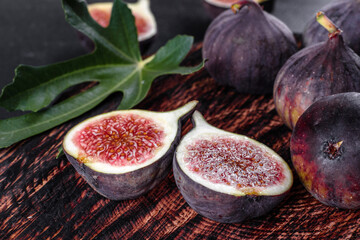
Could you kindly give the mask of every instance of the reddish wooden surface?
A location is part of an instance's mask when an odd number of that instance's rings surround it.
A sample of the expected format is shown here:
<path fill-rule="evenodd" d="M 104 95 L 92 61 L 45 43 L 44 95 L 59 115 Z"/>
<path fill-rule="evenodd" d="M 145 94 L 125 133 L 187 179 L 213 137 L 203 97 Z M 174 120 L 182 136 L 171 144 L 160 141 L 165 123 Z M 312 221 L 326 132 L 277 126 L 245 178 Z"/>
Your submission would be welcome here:
<path fill-rule="evenodd" d="M 288 197 L 268 215 L 238 224 L 221 224 L 200 216 L 187 205 L 177 188 L 171 172 L 160 184 L 147 194 L 135 200 L 111 201 L 97 194 L 81 177 L 70 164 L 64 155 L 56 160 L 57 151 L 67 130 L 81 120 L 100 113 L 114 109 L 119 102 L 120 96 L 112 96 L 91 112 L 49 131 L 26 140 L 0 151 L 0 239 L 301 239 L 360 239 L 360 210 L 341 210 L 323 205 L 313 198 L 303 187 L 294 173 L 294 184 Z M 274 108 L 272 97 L 239 94 L 231 88 L 218 86 L 204 69 L 190 76 L 164 76 L 155 81 L 148 96 L 137 108 L 158 111 L 170 110 L 197 98 L 200 102 L 198 110 L 202 112 L 209 123 L 220 128 L 252 137 L 274 149 L 290 164 L 289 143 L 291 133 L 281 121 Z M 186 64 L 193 65 L 201 61 L 200 44 L 187 59 Z M 183 128 L 183 134 L 191 129 L 192 125 L 188 122 Z"/>

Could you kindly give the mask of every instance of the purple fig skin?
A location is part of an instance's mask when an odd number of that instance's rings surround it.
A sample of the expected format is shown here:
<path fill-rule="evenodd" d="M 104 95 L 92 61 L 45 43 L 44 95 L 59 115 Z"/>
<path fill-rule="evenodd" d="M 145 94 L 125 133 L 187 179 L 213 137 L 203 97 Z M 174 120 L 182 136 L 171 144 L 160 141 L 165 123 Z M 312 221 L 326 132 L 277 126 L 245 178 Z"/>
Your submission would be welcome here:
<path fill-rule="evenodd" d="M 291 31 L 285 24 L 275 17 L 263 11 L 257 3 L 249 1 L 246 5 L 241 8 L 236 14 L 229 9 L 221 14 L 211 23 L 206 32 L 202 52 L 204 59 L 207 59 L 205 66 L 212 77 L 220 84 L 235 87 L 238 92 L 243 93 L 259 94 L 272 93 L 273 85 L 277 73 L 288 58 L 297 51 L 297 47 L 295 39 Z"/>
<path fill-rule="evenodd" d="M 320 43 L 303 49 L 291 57 L 285 64 L 279 72 L 275 81 L 273 95 L 275 104 L 277 111 L 286 125 L 291 129 L 293 129 L 300 115 L 313 103 L 321 97 L 337 93 L 346 92 L 356 92 L 360 91 L 360 57 L 348 47 L 344 43 L 343 39 L 341 35 L 337 35 L 325 42 Z"/>
<path fill-rule="evenodd" d="M 238 223 L 267 214 L 281 202 L 289 192 L 288 191 L 280 195 L 272 196 L 259 196 L 255 195 L 235 196 L 214 191 L 190 179 L 181 169 L 177 162 L 175 153 L 173 164 L 173 171 L 176 184 L 184 198 L 191 208 L 201 215 L 212 220 L 223 223 Z"/>
<path fill-rule="evenodd" d="M 360 146 L 360 93 L 350 93 L 342 93 L 324 97 L 319 100 L 309 107 L 299 119 L 294 129 L 290 144 L 291 154 L 293 165 L 302 182 L 305 187 L 317 200 L 326 205 L 344 209 L 360 209 Z"/>
<path fill-rule="evenodd" d="M 95 171 L 85 165 L 65 152 L 66 155 L 69 161 L 77 171 L 93 189 L 103 196 L 111 200 L 120 200 L 133 199 L 145 194 L 152 189 L 168 175 L 171 164 L 171 159 L 175 149 L 175 145 L 179 142 L 179 138 L 177 138 L 172 145 L 168 152 L 162 158 L 150 165 L 132 172 L 121 174 L 108 174 Z"/>
<path fill-rule="evenodd" d="M 203 1 L 203 3 L 204 7 L 209 14 L 212 19 L 216 18 L 219 15 L 226 10 L 228 10 L 228 8 L 227 8 L 216 6 L 204 0 Z M 270 0 L 260 3 L 264 10 L 270 13 L 271 12 L 273 11 L 274 5 L 275 0 Z"/>
<path fill-rule="evenodd" d="M 64 150 L 65 154 L 70 162 L 76 170 L 96 192 L 105 197 L 112 200 L 119 200 L 134 199 L 147 193 L 163 180 L 168 174 L 171 169 L 171 164 L 175 149 L 180 141 L 182 124 L 191 116 L 195 109 L 194 108 L 179 119 L 177 133 L 175 138 L 167 152 L 159 159 L 153 163 L 145 167 L 129 172 L 121 174 L 111 174 L 98 172 L 90 168 L 70 155 Z"/>
<path fill-rule="evenodd" d="M 346 44 L 351 48 L 360 56 L 360 0 L 341 0 L 339 1 L 334 1 L 327 5 L 322 8 L 322 10 L 339 28 L 343 30 L 343 37 Z M 320 25 L 316 21 L 314 17 L 307 25 L 304 32 L 303 37 L 305 46 L 309 46 L 317 43 L 322 42 L 327 40 L 327 30 Z"/>

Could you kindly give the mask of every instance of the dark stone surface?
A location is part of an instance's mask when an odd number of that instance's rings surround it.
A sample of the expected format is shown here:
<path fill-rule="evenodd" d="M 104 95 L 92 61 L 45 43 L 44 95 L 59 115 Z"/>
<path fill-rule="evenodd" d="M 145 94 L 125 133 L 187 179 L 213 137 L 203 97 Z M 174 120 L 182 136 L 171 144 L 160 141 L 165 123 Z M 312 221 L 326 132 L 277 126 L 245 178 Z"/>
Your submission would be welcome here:
<path fill-rule="evenodd" d="M 74 30 L 65 20 L 60 0 L 53 1 L 45 0 L 19 0 L 15 1 L 0 1 L 0 88 L 11 82 L 14 75 L 15 68 L 20 64 L 26 64 L 38 66 L 57 62 L 72 58 L 86 53 L 79 42 Z M 196 41 L 201 41 L 204 35 L 205 31 L 211 20 L 205 11 L 202 4 L 202 0 L 151 0 L 151 6 L 158 23 L 158 35 L 148 52 L 149 55 L 154 52 L 168 40 L 178 34 L 186 34 L 193 35 Z M 293 0 L 277 0 L 275 5 L 274 14 L 287 23 L 294 32 L 301 32 L 305 24 L 315 11 L 328 2 L 328 0 L 316 0 L 318 1 L 306 0 L 299 1 Z M 10 117 L 19 113 L 9 113 L 0 107 L 0 119 Z"/>

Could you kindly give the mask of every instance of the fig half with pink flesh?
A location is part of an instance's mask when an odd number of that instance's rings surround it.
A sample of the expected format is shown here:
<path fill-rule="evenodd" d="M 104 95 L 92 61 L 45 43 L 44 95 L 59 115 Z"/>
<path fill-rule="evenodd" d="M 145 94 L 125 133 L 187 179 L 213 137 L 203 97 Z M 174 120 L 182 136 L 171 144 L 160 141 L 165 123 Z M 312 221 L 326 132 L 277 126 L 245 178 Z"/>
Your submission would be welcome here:
<path fill-rule="evenodd" d="M 68 159 L 78 172 L 90 185 L 95 190 L 102 195 L 110 199 L 119 200 L 135 198 L 149 191 L 161 181 L 168 173 L 171 168 L 171 163 L 175 148 L 180 140 L 181 126 L 181 122 L 185 120 L 190 116 L 197 104 L 197 101 L 192 101 L 187 104 L 175 110 L 167 112 L 156 112 L 141 110 L 120 110 L 107 113 L 96 116 L 82 122 L 71 129 L 66 135 L 63 142 L 63 149 Z"/>
<path fill-rule="evenodd" d="M 173 170 L 176 183 L 186 202 L 197 212 L 203 216 L 216 221 L 228 223 L 241 222 L 247 219 L 258 217 L 267 213 L 280 203 L 289 191 L 293 182 L 292 172 L 286 162 L 277 154 L 267 146 L 245 136 L 232 133 L 214 127 L 208 124 L 200 113 L 195 111 L 193 115 L 194 129 L 184 136 L 176 150 L 173 162 Z"/>
<path fill-rule="evenodd" d="M 149 47 L 153 41 L 155 36 L 157 33 L 157 24 L 154 16 L 150 8 L 150 4 L 149 0 L 140 0 L 135 3 L 128 3 L 127 5 L 131 11 L 135 19 L 135 25 L 137 29 L 138 39 L 140 47 L 141 52 L 144 53 Z M 113 3 L 111 2 L 99 2 L 95 3 L 88 4 L 88 10 L 91 17 L 101 26 L 105 28 L 109 25 L 110 21 Z M 79 32 L 79 36 L 84 46 L 92 51 L 94 48 L 94 43 L 86 36 Z"/>

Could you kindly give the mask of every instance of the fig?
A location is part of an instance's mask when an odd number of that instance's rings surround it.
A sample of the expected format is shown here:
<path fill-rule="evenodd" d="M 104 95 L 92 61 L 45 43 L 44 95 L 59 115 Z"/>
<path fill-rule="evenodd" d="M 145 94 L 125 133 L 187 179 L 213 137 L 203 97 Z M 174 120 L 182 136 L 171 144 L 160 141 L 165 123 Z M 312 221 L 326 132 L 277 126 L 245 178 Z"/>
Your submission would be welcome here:
<path fill-rule="evenodd" d="M 212 18 L 215 18 L 219 15 L 224 11 L 230 9 L 232 5 L 238 2 L 240 0 L 203 0 L 203 4 L 205 8 L 209 14 Z M 263 8 L 265 11 L 270 12 L 273 10 L 275 0 L 256 0 Z"/>
<path fill-rule="evenodd" d="M 343 37 L 346 44 L 351 48 L 360 56 L 360 0 L 339 0 L 337 1 L 333 1 L 322 8 L 322 10 L 337 26 L 343 30 Z M 315 19 L 313 19 L 306 25 L 303 36 L 304 45 L 309 46 L 321 42 L 326 41 L 326 30 L 316 23 Z"/>
<path fill-rule="evenodd" d="M 256 141 L 245 136 L 232 133 L 216 128 L 207 123 L 201 114 L 195 110 L 193 117 L 194 128 L 183 137 L 175 152 L 173 163 L 173 172 L 177 186 L 187 203 L 197 212 L 203 216 L 216 221 L 226 223 L 240 222 L 266 214 L 272 209 L 279 204 L 290 190 L 293 180 L 292 173 L 288 165 L 281 157 L 268 147 Z"/>
<path fill-rule="evenodd" d="M 273 85 L 277 73 L 288 58 L 297 51 L 297 47 L 295 39 L 291 31 L 285 24 L 275 17 L 263 11 L 258 3 L 251 1 L 241 1 L 236 4 L 232 5 L 232 10 L 227 10 L 214 19 L 206 31 L 202 50 L 203 58 L 207 59 L 205 66 L 212 77 L 220 84 L 235 87 L 238 92 L 257 94 L 272 93 Z"/>
<path fill-rule="evenodd" d="M 95 191 L 109 199 L 116 200 L 132 199 L 145 194 L 160 182 L 169 172 L 175 148 L 180 140 L 181 122 L 189 117 L 197 104 L 197 101 L 193 101 L 175 110 L 167 112 L 156 112 L 141 110 L 120 110 L 102 114 L 88 119 L 73 127 L 64 137 L 63 148 L 68 159 L 77 171 Z"/>
<path fill-rule="evenodd" d="M 150 8 L 149 0 L 140 0 L 135 3 L 128 3 L 127 5 L 132 12 L 135 19 L 135 25 L 137 29 L 139 43 L 141 52 L 144 53 L 149 47 L 153 41 L 155 36 L 157 32 L 157 24 L 154 16 Z M 109 25 L 113 2 L 100 2 L 88 4 L 88 10 L 91 17 L 101 26 L 105 28 Z M 94 48 L 94 44 L 88 37 L 81 33 L 78 34 L 84 46 L 92 51 Z"/>
<path fill-rule="evenodd" d="M 350 92 L 346 92 L 323 97 L 314 103 L 301 115 L 294 128 L 290 143 L 291 155 L 293 165 L 300 179 L 307 190 L 317 199 L 322 203 L 331 206 L 344 209 L 360 209 L 360 97 L 360 93 Z"/>
<path fill-rule="evenodd" d="M 276 108 L 282 119 L 289 128 L 293 129 L 300 115 L 313 103 L 321 97 L 337 93 L 346 92 L 356 92 L 360 91 L 360 57 L 350 48 L 345 44 L 341 34 L 341 30 L 322 12 L 317 13 L 317 21 L 329 30 L 329 39 L 325 42 L 320 43 L 304 48 L 293 56 L 287 61 L 279 72 L 275 81 L 273 95 Z"/>

